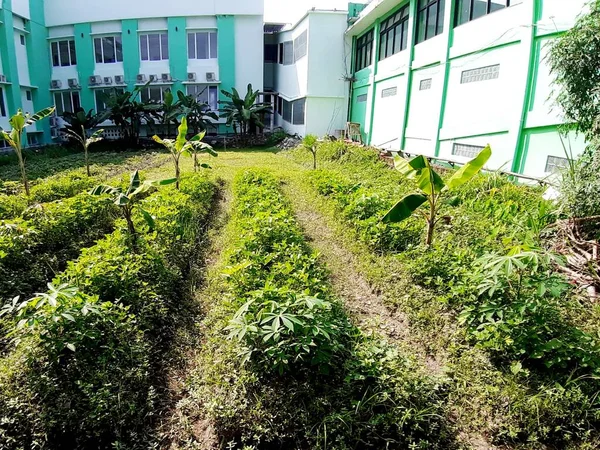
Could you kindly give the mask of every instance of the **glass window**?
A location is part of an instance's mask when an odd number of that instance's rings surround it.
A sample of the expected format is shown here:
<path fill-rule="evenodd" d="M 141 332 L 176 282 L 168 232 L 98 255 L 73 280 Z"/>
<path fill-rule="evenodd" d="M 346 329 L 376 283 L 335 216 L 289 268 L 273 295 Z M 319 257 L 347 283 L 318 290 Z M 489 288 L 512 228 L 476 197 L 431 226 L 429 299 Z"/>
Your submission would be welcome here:
<path fill-rule="evenodd" d="M 455 22 L 456 26 L 463 24 L 499 10 L 509 7 L 513 3 L 519 3 L 514 0 L 458 0 L 458 5 L 456 13 Z"/>
<path fill-rule="evenodd" d="M 79 93 L 78 91 L 64 91 L 60 92 L 54 92 L 54 98 L 56 110 L 57 115 L 61 116 L 66 112 L 75 112 L 81 107 Z"/>
<path fill-rule="evenodd" d="M 196 85 L 187 85 L 187 94 L 195 97 L 198 102 L 208 104 L 213 111 L 218 111 L 218 87 L 216 86 L 198 84 Z"/>
<path fill-rule="evenodd" d="M 160 86 L 150 86 L 140 91 L 141 101 L 144 102 L 163 103 L 164 92 L 170 91 L 170 87 Z"/>
<path fill-rule="evenodd" d="M 218 54 L 218 48 L 217 33 L 215 32 L 204 31 L 198 32 L 188 33 L 188 55 L 189 59 L 216 59 Z"/>
<path fill-rule="evenodd" d="M 283 43 L 283 64 L 286 65 L 290 65 L 294 63 L 294 54 L 293 41 L 287 41 Z"/>
<path fill-rule="evenodd" d="M 286 101 L 288 100 L 283 99 L 283 120 L 288 122 L 291 123 L 292 117 L 292 106 L 291 102 Z"/>
<path fill-rule="evenodd" d="M 121 94 L 125 91 L 121 88 L 113 88 L 111 89 L 96 89 L 94 90 L 96 105 L 96 112 L 102 112 L 109 108 L 106 104 L 106 100 L 114 93 Z"/>
<path fill-rule="evenodd" d="M 75 45 L 74 40 L 63 40 L 61 41 L 56 41 L 51 43 L 51 53 L 52 65 L 55 67 L 76 65 Z"/>
<path fill-rule="evenodd" d="M 141 60 L 146 61 L 156 61 L 168 59 L 168 35 L 165 33 L 161 34 L 155 33 L 157 34 L 140 35 L 140 44 Z"/>
<path fill-rule="evenodd" d="M 304 99 L 299 99 L 292 102 L 292 123 L 295 125 L 304 125 L 305 121 L 305 105 L 306 99 L 302 98 Z"/>
<path fill-rule="evenodd" d="M 105 36 L 107 37 L 95 38 L 94 41 L 94 48 L 96 63 L 109 63 L 122 62 L 123 60 L 121 37 L 115 36 Z"/>
<path fill-rule="evenodd" d="M 565 158 L 553 156 L 548 156 L 546 165 L 545 170 L 546 173 L 556 173 L 561 171 L 569 167 L 569 159 Z"/>
<path fill-rule="evenodd" d="M 390 17 L 381 24 L 380 38 L 379 59 L 382 60 L 391 56 L 407 48 L 408 28 L 408 17 L 409 15 L 408 4 L 395 14 Z"/>
<path fill-rule="evenodd" d="M 278 61 L 278 46 L 275 44 L 265 44 L 264 47 L 264 58 L 266 63 L 277 63 Z"/>
<path fill-rule="evenodd" d="M 6 106 L 4 98 L 4 90 L 1 86 L 0 88 L 0 114 L 2 117 L 6 117 Z"/>
<path fill-rule="evenodd" d="M 358 71 L 371 65 L 372 63 L 372 51 L 374 36 L 374 30 L 371 30 L 365 34 L 357 39 L 356 45 L 355 64 L 355 71 Z"/>
<path fill-rule="evenodd" d="M 419 0 L 417 14 L 417 44 L 429 39 L 442 33 L 443 31 L 444 20 L 445 0 Z"/>

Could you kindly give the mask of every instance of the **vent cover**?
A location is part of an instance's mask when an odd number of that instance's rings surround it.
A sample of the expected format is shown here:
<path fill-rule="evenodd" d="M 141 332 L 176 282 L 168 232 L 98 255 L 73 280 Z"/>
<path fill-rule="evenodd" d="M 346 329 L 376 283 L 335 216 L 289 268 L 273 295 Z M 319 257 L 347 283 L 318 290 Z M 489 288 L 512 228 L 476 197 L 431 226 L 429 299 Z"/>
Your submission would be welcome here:
<path fill-rule="evenodd" d="M 427 90 L 431 89 L 432 85 L 432 78 L 427 78 L 429 79 L 424 79 L 420 81 L 419 90 Z"/>
<path fill-rule="evenodd" d="M 367 94 L 364 94 L 357 96 L 357 102 L 359 103 L 366 102 L 368 97 L 368 95 Z"/>
<path fill-rule="evenodd" d="M 397 95 L 397 87 L 390 87 L 392 88 L 387 88 L 382 90 L 381 97 L 384 98 L 395 96 Z"/>
<path fill-rule="evenodd" d="M 555 173 L 567 168 L 569 165 L 569 159 L 565 158 L 553 156 L 548 156 L 546 165 L 545 170 L 546 173 Z"/>
<path fill-rule="evenodd" d="M 499 78 L 499 73 L 500 65 L 492 65 L 475 69 L 467 70 L 462 72 L 461 79 L 461 84 L 477 82 L 495 79 Z"/>
<path fill-rule="evenodd" d="M 465 144 L 453 143 L 452 155 L 464 157 L 473 158 L 479 154 L 485 147 Z"/>

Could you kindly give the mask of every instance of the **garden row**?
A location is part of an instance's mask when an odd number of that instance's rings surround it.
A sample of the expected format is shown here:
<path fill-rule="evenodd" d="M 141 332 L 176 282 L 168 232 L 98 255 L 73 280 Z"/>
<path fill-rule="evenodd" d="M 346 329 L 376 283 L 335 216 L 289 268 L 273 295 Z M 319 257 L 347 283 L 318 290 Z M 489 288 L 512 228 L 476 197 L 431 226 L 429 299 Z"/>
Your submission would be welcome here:
<path fill-rule="evenodd" d="M 561 259 L 546 251 L 543 237 L 556 217 L 549 202 L 543 201 L 540 189 L 518 186 L 500 175 L 481 175 L 456 191 L 441 207 L 439 215 L 442 219 L 433 246 L 424 246 L 425 221 L 418 214 L 399 224 L 387 224 L 381 220 L 397 201 L 418 187 L 380 161 L 373 151 L 338 143 L 325 143 L 319 150 L 325 169 L 312 173 L 307 183 L 327 201 L 340 227 L 353 229 L 356 235 L 374 253 L 372 261 L 378 261 L 381 271 L 371 270 L 371 281 L 381 285 L 386 297 L 409 316 L 412 328 L 426 348 L 444 359 L 451 379 L 449 397 L 453 414 L 467 430 L 489 435 L 495 443 L 519 445 L 550 444 L 562 447 L 583 442 L 596 442 L 599 423 L 597 394 L 600 384 L 595 377 L 600 372 L 600 347 L 598 339 L 598 313 L 555 270 Z"/>
<path fill-rule="evenodd" d="M 133 218 L 138 234 L 132 237 L 127 231 L 123 220 L 118 221 L 116 230 L 82 252 L 79 258 L 69 263 L 67 269 L 56 277 L 49 291 L 9 311 L 15 348 L 0 360 L 0 447 L 8 449 L 42 448 L 147 448 L 162 370 L 161 360 L 186 306 L 190 270 L 200 255 L 199 240 L 203 235 L 215 190 L 214 184 L 199 176 L 182 178 L 181 191 L 166 187 L 143 200 L 141 204 L 145 212 L 135 208 Z M 152 232 L 146 231 L 146 212 L 155 218 Z"/>
<path fill-rule="evenodd" d="M 190 394 L 184 406 L 192 424 L 199 416 L 210 417 L 222 442 L 229 443 L 229 448 L 283 448 L 339 449 L 362 448 L 448 448 L 451 438 L 446 426 L 443 382 L 424 374 L 424 370 L 409 353 L 374 336 L 366 336 L 351 323 L 340 303 L 333 295 L 327 273 L 307 245 L 287 199 L 282 195 L 278 180 L 268 172 L 253 170 L 239 174 L 234 183 L 235 205 L 226 236 L 226 252 L 219 267 L 216 286 L 210 293 L 210 311 L 206 320 L 206 333 L 198 368 L 190 378 Z"/>

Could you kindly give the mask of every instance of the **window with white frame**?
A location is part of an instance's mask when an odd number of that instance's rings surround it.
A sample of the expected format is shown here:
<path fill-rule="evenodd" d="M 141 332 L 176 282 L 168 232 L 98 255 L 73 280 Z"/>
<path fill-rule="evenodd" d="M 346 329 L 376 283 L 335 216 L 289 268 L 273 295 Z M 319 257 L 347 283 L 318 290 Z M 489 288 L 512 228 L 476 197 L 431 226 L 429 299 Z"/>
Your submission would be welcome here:
<path fill-rule="evenodd" d="M 188 55 L 189 59 L 216 59 L 218 56 L 218 39 L 216 31 L 199 31 L 197 32 L 192 32 L 188 33 Z"/>
<path fill-rule="evenodd" d="M 56 115 L 61 116 L 66 112 L 72 113 L 76 111 L 81 108 L 80 95 L 78 91 L 63 91 L 59 92 L 54 92 L 54 101 L 56 109 Z"/>
<path fill-rule="evenodd" d="M 51 42 L 51 47 L 52 65 L 55 67 L 60 67 L 76 65 L 75 40 L 61 40 L 59 41 Z"/>
<path fill-rule="evenodd" d="M 294 60 L 297 61 L 303 57 L 307 55 L 307 31 L 305 31 L 294 40 Z"/>
<path fill-rule="evenodd" d="M 293 41 L 287 41 L 283 43 L 283 65 L 292 65 L 294 62 L 294 46 Z"/>
<path fill-rule="evenodd" d="M 302 98 L 292 102 L 292 123 L 295 125 L 305 125 L 305 109 L 306 99 Z"/>
<path fill-rule="evenodd" d="M 142 61 L 154 61 L 167 60 L 169 59 L 168 40 L 168 33 L 153 33 L 149 34 L 140 35 L 140 53 Z"/>
<path fill-rule="evenodd" d="M 96 63 L 111 63 L 122 62 L 123 60 L 122 41 L 120 36 L 106 36 L 94 38 L 94 43 L 95 59 Z"/>
<path fill-rule="evenodd" d="M 205 103 L 209 105 L 212 111 L 218 111 L 218 87 L 209 85 L 197 84 L 195 85 L 187 85 L 187 94 L 195 97 L 197 101 L 201 103 Z"/>
<path fill-rule="evenodd" d="M 164 86 L 150 86 L 146 88 L 143 88 L 140 92 L 140 97 L 142 102 L 146 102 L 161 103 L 164 101 L 164 94 L 168 91 L 170 91 L 170 87 Z"/>
<path fill-rule="evenodd" d="M 116 94 L 122 94 L 125 90 L 122 88 L 112 88 L 108 89 L 96 89 L 94 90 L 96 106 L 96 111 L 99 113 L 104 111 L 108 109 L 107 102 L 111 95 Z"/>

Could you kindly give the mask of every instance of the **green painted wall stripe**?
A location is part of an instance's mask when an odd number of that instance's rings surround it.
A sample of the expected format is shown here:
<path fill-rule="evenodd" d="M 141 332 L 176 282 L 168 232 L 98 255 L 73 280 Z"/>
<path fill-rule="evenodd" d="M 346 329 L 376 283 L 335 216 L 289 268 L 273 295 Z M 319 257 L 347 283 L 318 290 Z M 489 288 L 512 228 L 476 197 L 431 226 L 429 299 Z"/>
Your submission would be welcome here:
<path fill-rule="evenodd" d="M 352 76 L 349 86 L 348 109 L 347 114 L 348 120 L 351 120 L 352 115 L 353 103 L 353 93 L 355 85 L 355 78 L 356 77 Z M 350 58 L 350 73 L 352 74 L 354 69 L 355 59 L 356 37 L 352 37 L 351 53 Z"/>
<path fill-rule="evenodd" d="M 47 39 L 48 35 L 48 31 L 45 25 L 45 21 L 43 0 L 29 0 L 31 19 L 28 23 L 30 33 L 27 37 L 28 55 L 28 62 L 31 84 L 38 87 L 32 90 L 32 98 L 35 111 L 37 111 L 47 107 L 53 105 L 53 101 L 52 96 L 49 90 L 49 82 L 51 78 L 50 53 Z M 43 132 L 43 138 L 41 143 L 51 143 L 50 128 L 49 120 L 44 120 L 36 124 L 38 130 Z"/>
<path fill-rule="evenodd" d="M 414 70 L 413 70 L 412 66 L 414 59 L 414 50 L 416 37 L 417 11 L 417 0 L 411 0 L 409 11 L 409 20 L 412 20 L 412 25 L 409 32 L 409 58 L 406 85 L 406 91 L 403 117 L 401 125 L 400 142 L 400 150 L 404 150 L 406 143 L 406 132 L 410 110 L 410 103 Z"/>
<path fill-rule="evenodd" d="M 133 90 L 135 86 L 137 74 L 140 72 L 140 51 L 138 33 L 138 20 L 133 19 L 122 20 L 122 36 L 123 58 L 124 76 L 129 90 Z"/>
<path fill-rule="evenodd" d="M 504 135 L 509 133 L 508 129 L 505 131 L 499 131 L 469 135 L 462 136 L 449 138 L 450 139 L 440 139 L 440 142 L 446 142 L 453 141 L 461 139 L 468 139 L 481 137 L 488 136 Z"/>
<path fill-rule="evenodd" d="M 187 81 L 187 70 L 188 58 L 187 39 L 186 26 L 187 22 L 185 17 L 173 17 L 168 19 L 169 56 L 169 60 L 171 77 L 174 81 L 172 88 L 174 94 L 179 90 L 185 91 L 183 81 Z"/>
<path fill-rule="evenodd" d="M 95 65 L 93 42 L 91 35 L 91 23 L 74 24 L 75 43 L 77 63 L 77 69 L 79 82 L 82 87 L 80 94 L 82 107 L 87 111 L 91 109 L 96 109 L 94 94 L 92 90 L 88 88 L 88 81 L 90 76 L 94 75 Z"/>
<path fill-rule="evenodd" d="M 218 51 L 219 75 L 221 83 L 220 90 L 231 91 L 232 87 L 236 87 L 236 79 L 235 72 L 236 68 L 235 63 L 235 20 L 234 16 L 229 16 L 221 15 L 217 17 L 218 41 Z M 227 98 L 219 91 L 219 99 L 224 100 Z M 239 95 L 245 96 L 245 89 Z M 252 87 L 255 89 L 260 87 Z M 240 90 L 243 87 L 239 86 Z"/>
<path fill-rule="evenodd" d="M 7 75 L 7 80 L 12 85 L 5 85 L 8 111 L 7 112 L 9 116 L 15 114 L 18 108 L 22 108 L 19 77 L 18 73 L 16 51 L 15 51 L 14 28 L 12 9 L 12 0 L 3 0 L 2 6 L 3 8 L 0 12 L 0 20 L 3 21 L 0 45 L 0 52 L 2 59 L 4 75 Z"/>

